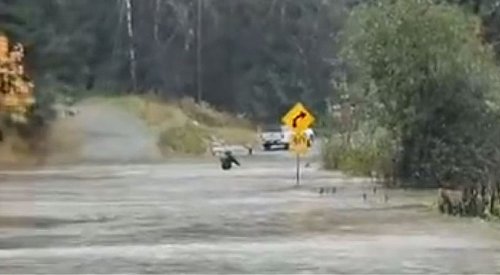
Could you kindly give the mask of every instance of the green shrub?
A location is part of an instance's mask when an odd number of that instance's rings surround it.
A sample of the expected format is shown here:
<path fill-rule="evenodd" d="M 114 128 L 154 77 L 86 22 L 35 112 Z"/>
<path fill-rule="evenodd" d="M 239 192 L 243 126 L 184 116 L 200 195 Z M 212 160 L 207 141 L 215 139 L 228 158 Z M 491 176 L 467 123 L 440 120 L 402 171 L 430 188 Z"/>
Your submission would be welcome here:
<path fill-rule="evenodd" d="M 499 71 L 491 47 L 484 43 L 480 18 L 465 12 L 459 6 L 444 4 L 448 1 L 424 1 L 418 0 L 390 1 L 380 0 L 356 6 L 346 24 L 342 55 L 351 68 L 352 76 L 348 77 L 350 86 L 348 91 L 351 96 L 355 90 L 350 87 L 364 87 L 361 94 L 369 110 L 380 126 L 391 130 L 393 136 L 400 140 L 397 162 L 397 176 L 407 184 L 422 187 L 439 187 L 444 180 L 455 187 L 489 185 L 489 171 L 497 170 L 500 162 L 499 121 Z M 356 163 L 366 163 L 358 155 Z"/>
<path fill-rule="evenodd" d="M 178 153 L 197 155 L 205 153 L 207 151 L 210 134 L 208 130 L 202 127 L 196 126 L 191 123 L 186 123 L 185 125 L 177 127 L 168 128 L 160 134 L 158 144 L 163 154 L 166 155 L 173 152 Z"/>
<path fill-rule="evenodd" d="M 323 144 L 322 153 L 322 159 L 323 165 L 325 169 L 334 170 L 339 169 L 340 159 L 344 154 L 345 148 L 340 138 L 332 136 L 326 140 L 327 141 Z"/>
<path fill-rule="evenodd" d="M 382 176 L 388 176 L 392 168 L 393 144 L 386 131 L 379 129 L 372 134 L 368 135 L 360 131 L 353 133 L 350 145 L 339 135 L 331 136 L 324 145 L 322 152 L 323 165 L 326 169 L 342 171 L 352 175 L 363 176 L 370 176 L 372 171 Z"/>

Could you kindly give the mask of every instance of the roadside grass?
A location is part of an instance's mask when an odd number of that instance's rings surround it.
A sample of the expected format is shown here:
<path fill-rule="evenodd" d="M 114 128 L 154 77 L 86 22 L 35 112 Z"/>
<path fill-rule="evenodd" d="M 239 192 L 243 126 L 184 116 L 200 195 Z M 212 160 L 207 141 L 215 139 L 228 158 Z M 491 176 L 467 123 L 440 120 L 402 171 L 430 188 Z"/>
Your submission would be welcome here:
<path fill-rule="evenodd" d="M 198 104 L 192 99 L 186 98 L 176 101 L 167 102 L 153 97 L 128 95 L 97 95 L 79 99 L 78 106 L 84 106 L 101 105 L 119 108 L 136 116 L 145 121 L 151 134 L 156 138 L 158 149 L 165 157 L 180 155 L 202 155 L 208 153 L 213 140 L 223 141 L 226 145 L 253 145 L 257 143 L 256 133 L 251 122 L 226 112 L 219 111 L 205 103 Z M 0 163 L 4 166 L 18 166 L 35 165 L 43 162 L 47 155 L 50 163 L 65 163 L 79 158 L 84 143 L 84 136 L 70 118 L 52 120 L 44 138 L 37 141 L 41 146 L 35 152 L 31 143 L 18 137 L 12 133 L 5 133 L 5 139 L 0 145 Z"/>
<path fill-rule="evenodd" d="M 331 170 L 339 170 L 353 176 L 370 176 L 372 170 L 375 170 L 378 164 L 376 149 L 368 145 L 347 146 L 338 139 L 340 138 L 332 138 L 326 142 L 322 151 L 324 167 Z"/>
<path fill-rule="evenodd" d="M 183 126 L 171 127 L 160 133 L 158 144 L 163 155 L 167 155 L 175 153 L 178 153 L 194 155 L 199 155 L 205 153 L 209 145 L 208 142 L 210 138 L 210 132 L 202 127 L 198 127 L 191 123 L 187 123 Z"/>
<path fill-rule="evenodd" d="M 227 127 L 248 128 L 252 128 L 252 124 L 246 119 L 239 118 L 233 114 L 228 113 L 217 110 L 211 106 L 204 102 L 198 104 L 191 98 L 182 98 L 178 103 L 178 105 L 185 114 L 192 119 L 197 121 L 202 124 L 212 127 Z"/>
<path fill-rule="evenodd" d="M 331 135 L 323 145 L 322 152 L 322 160 L 324 168 L 330 170 L 339 170 L 353 176 L 363 176 L 370 177 L 374 171 L 378 176 L 385 177 L 391 174 L 392 166 L 391 158 L 392 154 L 392 148 L 386 131 L 381 130 L 370 135 L 365 134 L 361 132 L 353 133 L 351 142 L 347 143 L 341 135 Z"/>

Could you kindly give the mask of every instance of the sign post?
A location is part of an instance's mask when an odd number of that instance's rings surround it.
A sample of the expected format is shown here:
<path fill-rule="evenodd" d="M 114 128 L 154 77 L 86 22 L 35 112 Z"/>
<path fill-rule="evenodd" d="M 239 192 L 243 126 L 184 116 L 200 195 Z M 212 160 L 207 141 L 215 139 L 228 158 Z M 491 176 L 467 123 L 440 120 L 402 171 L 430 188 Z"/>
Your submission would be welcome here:
<path fill-rule="evenodd" d="M 296 154 L 296 186 L 299 186 L 300 184 L 300 155 L 298 154 Z"/>
<path fill-rule="evenodd" d="M 309 148 L 310 141 L 308 135 L 307 137 L 306 131 L 315 120 L 314 116 L 299 102 L 292 107 L 286 115 L 282 118 L 282 122 L 293 130 L 293 135 L 290 144 L 290 150 L 294 152 L 296 156 L 296 185 L 299 186 L 300 184 L 300 157 L 308 152 Z"/>

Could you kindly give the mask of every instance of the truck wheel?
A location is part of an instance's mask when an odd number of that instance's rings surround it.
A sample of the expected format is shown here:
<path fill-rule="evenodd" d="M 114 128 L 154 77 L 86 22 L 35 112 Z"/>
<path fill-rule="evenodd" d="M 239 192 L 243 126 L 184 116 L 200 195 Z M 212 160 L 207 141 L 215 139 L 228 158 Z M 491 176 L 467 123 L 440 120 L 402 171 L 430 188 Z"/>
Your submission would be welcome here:
<path fill-rule="evenodd" d="M 271 149 L 271 145 L 269 144 L 264 144 L 263 146 L 265 151 L 270 151 Z"/>
<path fill-rule="evenodd" d="M 284 144 L 284 150 L 289 150 L 289 144 L 287 143 L 288 144 Z"/>

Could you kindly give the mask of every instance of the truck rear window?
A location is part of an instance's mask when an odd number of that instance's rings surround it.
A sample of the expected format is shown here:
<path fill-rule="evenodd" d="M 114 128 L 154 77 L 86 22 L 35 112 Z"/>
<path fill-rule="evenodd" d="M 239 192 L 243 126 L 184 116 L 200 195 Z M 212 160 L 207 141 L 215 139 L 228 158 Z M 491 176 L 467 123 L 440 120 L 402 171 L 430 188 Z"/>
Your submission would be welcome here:
<path fill-rule="evenodd" d="M 262 129 L 262 131 L 267 132 L 281 132 L 281 126 L 264 126 Z"/>

